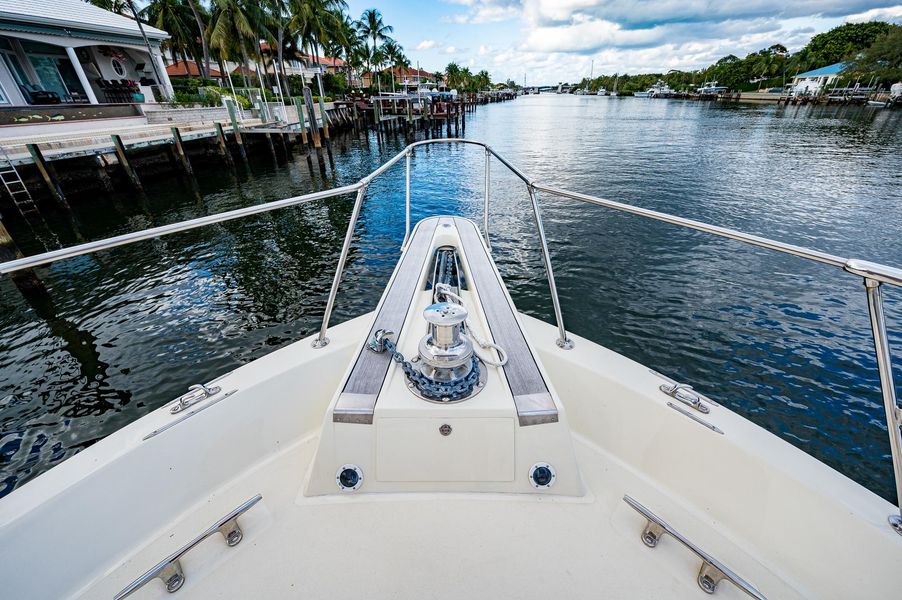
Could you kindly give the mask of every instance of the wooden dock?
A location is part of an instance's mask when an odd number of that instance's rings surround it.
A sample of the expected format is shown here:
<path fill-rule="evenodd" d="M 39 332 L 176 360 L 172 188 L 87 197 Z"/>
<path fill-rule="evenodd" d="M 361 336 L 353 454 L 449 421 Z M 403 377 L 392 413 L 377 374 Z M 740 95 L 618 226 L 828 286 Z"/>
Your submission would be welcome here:
<path fill-rule="evenodd" d="M 64 209 L 69 210 L 67 195 L 96 190 L 111 192 L 118 187 L 143 192 L 142 177 L 175 170 L 182 176 L 192 178 L 206 165 L 225 165 L 231 170 L 242 164 L 249 170 L 249 154 L 262 151 L 277 163 L 287 161 L 292 151 L 302 152 L 311 168 L 316 164 L 323 173 L 332 162 L 331 130 L 353 130 L 357 133 L 373 127 L 377 132 L 427 130 L 438 136 L 444 128 L 448 136 L 465 131 L 466 117 L 477 105 L 511 99 L 498 94 L 464 94 L 458 97 L 440 96 L 428 100 L 398 97 L 363 99 L 332 103 L 316 102 L 308 93 L 285 106 L 274 103 L 258 104 L 253 118 L 243 117 L 233 104 L 226 103 L 228 118 L 190 120 L 191 109 L 172 110 L 170 114 L 181 118 L 167 117 L 162 110 L 156 112 L 172 122 L 118 125 L 99 118 L 95 127 L 82 123 L 80 130 L 15 135 L 17 127 L 0 128 L 0 171 L 13 173 L 27 187 L 29 195 L 48 196 Z M 13 199 L 9 204 L 25 216 L 22 206 Z M 7 185 L 6 200 L 15 196 Z M 220 106 L 217 115 L 226 114 Z"/>

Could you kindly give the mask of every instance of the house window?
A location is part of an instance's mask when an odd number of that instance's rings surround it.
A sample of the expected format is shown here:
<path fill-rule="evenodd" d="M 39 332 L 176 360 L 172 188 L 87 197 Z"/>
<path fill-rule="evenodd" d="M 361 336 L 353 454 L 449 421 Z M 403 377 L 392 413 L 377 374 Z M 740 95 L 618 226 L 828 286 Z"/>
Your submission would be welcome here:
<path fill-rule="evenodd" d="M 120 78 L 125 77 L 126 72 L 124 67 L 120 61 L 116 59 L 111 59 L 111 65 L 113 70 Z"/>

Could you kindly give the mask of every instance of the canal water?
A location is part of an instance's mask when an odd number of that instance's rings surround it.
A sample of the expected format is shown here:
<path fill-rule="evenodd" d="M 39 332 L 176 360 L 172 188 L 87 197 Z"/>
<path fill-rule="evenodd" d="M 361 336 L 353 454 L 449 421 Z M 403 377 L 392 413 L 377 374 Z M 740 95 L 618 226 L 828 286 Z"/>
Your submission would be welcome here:
<path fill-rule="evenodd" d="M 256 216 L 61 262 L 37 270 L 47 289 L 23 295 L 6 276 L 0 280 L 0 496 L 198 384 L 313 333 L 319 324 L 353 198 L 341 198 Z M 542 196 L 541 202 L 568 329 L 698 389 L 890 500 L 894 498 L 889 448 L 861 280 L 836 269 L 593 206 Z M 838 254 L 902 265 L 902 113 L 851 107 L 779 107 L 636 99 L 543 95 L 482 107 L 467 117 L 465 137 L 486 141 L 529 175 L 544 182 Z M 300 157 L 279 166 L 265 156 L 255 158 L 250 173 L 204 170 L 194 187 L 175 177 L 146 182 L 146 194 L 82 199 L 72 219 L 50 212 L 51 234 L 35 235 L 25 223 L 10 216 L 7 225 L 27 255 L 58 243 L 69 245 L 353 182 L 405 147 L 404 137 L 371 134 L 336 138 L 334 164 L 324 176 Z M 404 161 L 370 187 L 338 298 L 335 323 L 374 308 L 397 259 L 404 230 Z M 493 165 L 491 231 L 495 258 L 520 311 L 551 321 L 552 310 L 524 186 L 495 161 Z M 479 147 L 432 147 L 418 151 L 413 162 L 413 218 L 449 212 L 481 218 L 484 155 Z M 884 292 L 893 349 L 902 356 L 902 305 L 897 289 Z"/>

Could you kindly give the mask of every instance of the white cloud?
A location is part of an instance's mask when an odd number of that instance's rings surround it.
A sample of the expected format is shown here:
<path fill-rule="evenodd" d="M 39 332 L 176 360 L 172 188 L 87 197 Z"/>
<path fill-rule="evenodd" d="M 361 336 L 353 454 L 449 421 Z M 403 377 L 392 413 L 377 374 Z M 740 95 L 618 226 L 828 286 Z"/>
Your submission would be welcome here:
<path fill-rule="evenodd" d="M 580 19 L 607 20 L 622 24 L 634 24 L 645 25 L 672 22 L 712 22 L 763 17 L 789 18 L 818 15 L 826 17 L 840 17 L 861 11 L 898 5 L 898 0 L 775 0 L 664 0 L 637 2 L 626 0 L 523 0 L 523 12 L 526 19 L 536 25 L 550 25 L 576 22 Z"/>
<path fill-rule="evenodd" d="M 517 17 L 520 13 L 520 0 L 447 0 L 453 4 L 466 6 L 470 9 L 465 13 L 458 13 L 445 18 L 444 21 L 459 24 L 476 24 L 497 22 L 509 20 Z"/>
<path fill-rule="evenodd" d="M 902 24 L 902 5 L 882 8 L 875 8 L 861 13 L 849 15 L 843 19 L 847 22 L 866 22 L 875 20 L 879 20 Z"/>
<path fill-rule="evenodd" d="M 476 57 L 475 68 L 489 68 L 494 80 L 513 79 L 521 82 L 525 73 L 530 84 L 576 81 L 588 75 L 594 59 L 594 74 L 665 72 L 671 69 L 688 70 L 705 67 L 730 53 L 741 57 L 779 42 L 794 52 L 804 46 L 812 36 L 842 23 L 881 20 L 902 22 L 902 0 L 443 0 L 462 8 L 443 20 L 454 23 L 481 23 L 504 20 L 513 22 L 494 26 L 507 35 L 493 36 L 488 46 L 486 34 L 490 29 L 460 28 L 454 31 L 471 36 L 454 40 L 472 43 L 473 51 L 449 45 L 440 51 L 468 64 Z"/>
<path fill-rule="evenodd" d="M 417 44 L 414 49 L 418 51 L 427 50 L 435 47 L 437 43 L 433 40 L 424 40 Z"/>

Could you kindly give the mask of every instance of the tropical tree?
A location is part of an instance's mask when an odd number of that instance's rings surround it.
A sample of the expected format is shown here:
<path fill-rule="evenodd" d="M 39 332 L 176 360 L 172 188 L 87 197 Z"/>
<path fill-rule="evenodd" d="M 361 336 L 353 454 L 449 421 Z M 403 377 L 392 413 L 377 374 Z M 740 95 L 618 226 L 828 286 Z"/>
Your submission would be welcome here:
<path fill-rule="evenodd" d="M 366 39 L 361 37 L 354 23 L 348 15 L 342 14 L 341 27 L 340 46 L 339 51 L 335 55 L 341 55 L 345 61 L 347 70 L 347 78 L 349 86 L 353 83 L 353 70 L 359 70 L 362 68 L 366 58 Z"/>
<path fill-rule="evenodd" d="M 198 65 L 196 51 L 198 32 L 195 21 L 190 8 L 180 0 L 154 0 L 139 13 L 140 17 L 154 27 L 161 29 L 169 33 L 169 38 L 162 43 L 163 49 L 170 51 L 178 64 L 178 56 L 187 64 L 189 54 Z"/>
<path fill-rule="evenodd" d="M 834 28 L 826 32 L 814 36 L 803 51 L 811 67 L 818 67 L 835 63 L 851 57 L 870 46 L 881 36 L 889 32 L 892 26 L 887 22 L 874 21 L 862 23 L 848 23 Z"/>
<path fill-rule="evenodd" d="M 474 86 L 478 92 L 478 90 L 484 90 L 490 87 L 491 83 L 491 79 L 489 73 L 485 70 L 481 70 L 475 75 L 474 80 Z M 513 88 L 517 85 L 512 82 L 508 82 L 507 87 Z"/>
<path fill-rule="evenodd" d="M 252 83 L 249 78 L 250 68 L 249 47 L 256 54 L 261 32 L 266 26 L 266 16 L 259 5 L 254 4 L 249 0 L 213 0 L 213 7 L 209 40 L 210 46 L 218 51 L 223 58 L 236 58 L 240 56 L 243 65 L 242 74 L 245 87 L 251 87 Z"/>
<path fill-rule="evenodd" d="M 203 14 L 205 11 L 202 5 L 199 11 L 196 0 L 187 0 L 189 6 L 193 15 L 198 29 L 199 35 L 201 41 L 204 60 L 204 64 L 202 76 L 209 77 L 210 71 L 210 56 L 204 21 L 207 15 Z"/>
<path fill-rule="evenodd" d="M 849 70 L 859 75 L 871 74 L 884 82 L 892 83 L 902 80 L 902 26 L 893 25 L 886 33 L 876 38 L 873 44 L 858 55 L 850 65 Z"/>
<path fill-rule="evenodd" d="M 451 62 L 447 66 L 444 73 L 448 87 L 452 89 L 460 87 L 463 81 L 462 78 L 462 71 L 459 65 L 455 62 Z"/>
<path fill-rule="evenodd" d="M 129 8 L 128 0 L 89 0 L 87 2 L 96 6 L 115 13 L 125 15 L 130 17 L 132 16 L 130 6 Z"/>
<path fill-rule="evenodd" d="M 375 69 L 376 63 L 372 62 L 378 51 L 378 43 L 389 39 L 388 34 L 394 31 L 393 27 L 384 23 L 381 13 L 378 9 L 372 8 L 364 11 L 356 24 L 358 31 L 363 38 L 372 40 L 373 44 L 369 64 L 371 72 Z"/>
<path fill-rule="evenodd" d="M 324 47 L 325 42 L 341 42 L 343 35 L 343 20 L 342 16 L 347 7 L 345 0 L 291 0 L 291 7 L 294 13 L 292 20 L 293 27 L 299 34 L 303 43 L 308 46 L 317 66 L 317 80 L 320 96 L 324 98 L 324 90 L 320 60 L 319 48 Z"/>
<path fill-rule="evenodd" d="M 381 49 L 386 61 L 392 70 L 391 77 L 393 92 L 395 88 L 395 75 L 394 70 L 402 68 L 408 68 L 410 65 L 410 61 L 405 55 L 401 46 L 394 39 L 388 39 L 383 44 Z"/>

